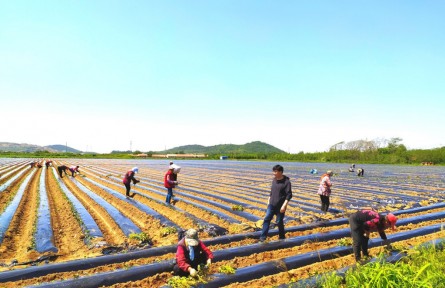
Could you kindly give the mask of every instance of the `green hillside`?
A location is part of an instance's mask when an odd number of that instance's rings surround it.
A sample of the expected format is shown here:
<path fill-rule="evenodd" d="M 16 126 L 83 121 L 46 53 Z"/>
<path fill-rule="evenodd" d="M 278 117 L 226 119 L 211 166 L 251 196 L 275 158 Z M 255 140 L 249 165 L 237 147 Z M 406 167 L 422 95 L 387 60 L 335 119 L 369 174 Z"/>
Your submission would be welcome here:
<path fill-rule="evenodd" d="M 75 149 L 64 145 L 55 145 L 41 146 L 32 144 L 22 143 L 0 142 L 0 152 L 18 152 L 31 153 L 39 151 L 46 151 L 54 153 L 59 152 L 61 152 L 80 153 L 81 151 Z"/>
<path fill-rule="evenodd" d="M 251 153 L 286 153 L 286 152 L 266 143 L 258 141 L 247 143 L 242 145 L 228 144 L 223 144 L 211 146 L 193 145 L 189 145 L 181 146 L 166 150 L 162 151 L 157 152 L 167 154 L 169 153 L 174 154 L 183 154 L 181 153 L 190 154 L 196 153 L 199 154 L 228 154 Z"/>

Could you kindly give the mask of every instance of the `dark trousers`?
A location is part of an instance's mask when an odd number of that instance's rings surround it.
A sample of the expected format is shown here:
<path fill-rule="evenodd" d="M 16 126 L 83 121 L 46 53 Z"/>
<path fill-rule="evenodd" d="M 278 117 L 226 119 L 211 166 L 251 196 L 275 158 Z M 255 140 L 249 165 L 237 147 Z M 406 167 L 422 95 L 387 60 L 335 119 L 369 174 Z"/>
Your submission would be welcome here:
<path fill-rule="evenodd" d="M 276 221 L 278 226 L 279 232 L 279 239 L 285 239 L 284 218 L 285 214 L 280 212 L 281 206 L 283 205 L 279 205 L 275 207 L 273 205 L 269 204 L 267 208 L 266 215 L 263 222 L 262 233 L 260 237 L 260 240 L 264 241 L 267 237 L 268 231 L 269 231 L 270 223 L 274 215 L 276 215 Z"/>
<path fill-rule="evenodd" d="M 321 206 L 321 211 L 326 212 L 327 212 L 330 204 L 330 198 L 329 196 L 321 195 L 320 194 Z"/>
<path fill-rule="evenodd" d="M 66 176 L 67 175 L 66 170 L 67 168 L 64 166 L 58 166 L 58 168 L 57 166 L 58 172 L 61 178 L 62 176 L 63 178 L 63 173 L 64 171 Z"/>
<path fill-rule="evenodd" d="M 131 184 L 129 181 L 128 183 L 124 183 L 124 184 L 126 188 L 126 196 L 129 196 L 129 193 L 131 189 Z"/>
<path fill-rule="evenodd" d="M 349 218 L 349 222 L 351 231 L 351 235 L 353 242 L 352 246 L 354 254 L 356 261 L 359 261 L 361 258 L 361 252 L 363 252 L 363 256 L 365 257 L 369 256 L 368 251 L 368 245 L 369 237 L 364 236 L 365 232 L 363 228 L 363 224 L 358 222 L 356 219 L 356 215 L 352 214 Z"/>

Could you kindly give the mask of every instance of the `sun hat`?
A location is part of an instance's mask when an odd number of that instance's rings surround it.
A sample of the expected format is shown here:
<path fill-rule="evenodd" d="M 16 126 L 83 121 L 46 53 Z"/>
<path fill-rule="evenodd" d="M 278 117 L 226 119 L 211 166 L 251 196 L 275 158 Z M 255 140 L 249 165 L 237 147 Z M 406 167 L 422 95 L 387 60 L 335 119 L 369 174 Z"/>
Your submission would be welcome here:
<path fill-rule="evenodd" d="M 395 230 L 395 225 L 397 221 L 397 217 L 393 214 L 392 213 L 388 213 L 386 216 L 387 219 L 391 226 L 392 230 Z"/>
<path fill-rule="evenodd" d="M 329 170 L 325 173 L 332 176 L 333 175 L 333 171 L 331 170 Z"/>
<path fill-rule="evenodd" d="M 139 171 L 138 167 L 133 167 L 132 170 L 134 173 L 138 173 Z"/>
<path fill-rule="evenodd" d="M 185 234 L 185 239 L 188 245 L 191 246 L 197 246 L 199 243 L 198 239 L 198 234 L 197 230 L 192 228 L 192 229 L 187 230 Z"/>
<path fill-rule="evenodd" d="M 174 173 L 177 174 L 180 172 L 181 168 L 181 167 L 175 164 L 173 164 L 169 166 L 169 170 L 173 170 Z"/>

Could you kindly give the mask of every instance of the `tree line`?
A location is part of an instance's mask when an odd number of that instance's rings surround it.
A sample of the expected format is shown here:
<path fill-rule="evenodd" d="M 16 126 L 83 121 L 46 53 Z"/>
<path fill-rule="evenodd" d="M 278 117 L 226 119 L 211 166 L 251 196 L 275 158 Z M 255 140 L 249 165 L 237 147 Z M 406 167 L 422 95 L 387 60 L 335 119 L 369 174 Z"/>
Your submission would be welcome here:
<path fill-rule="evenodd" d="M 306 162 L 358 163 L 377 164 L 419 164 L 426 163 L 436 165 L 445 165 L 445 147 L 426 150 L 422 149 L 416 149 L 408 150 L 405 145 L 401 144 L 401 138 L 393 138 L 389 140 L 379 141 L 370 141 L 360 140 L 345 143 L 341 142 L 331 146 L 329 151 L 309 153 L 301 152 L 295 154 L 289 153 L 276 153 L 248 152 L 210 153 L 206 159 L 219 159 L 223 155 L 228 156 L 228 159 L 239 160 L 287 161 Z M 90 153 L 67 153 L 61 152 L 57 153 L 46 151 L 37 151 L 35 152 L 0 152 L 0 157 L 29 158 L 87 158 L 120 159 L 134 159 L 142 151 L 114 151 L 108 154 Z M 155 152 L 147 152 L 147 157 L 150 158 Z"/>

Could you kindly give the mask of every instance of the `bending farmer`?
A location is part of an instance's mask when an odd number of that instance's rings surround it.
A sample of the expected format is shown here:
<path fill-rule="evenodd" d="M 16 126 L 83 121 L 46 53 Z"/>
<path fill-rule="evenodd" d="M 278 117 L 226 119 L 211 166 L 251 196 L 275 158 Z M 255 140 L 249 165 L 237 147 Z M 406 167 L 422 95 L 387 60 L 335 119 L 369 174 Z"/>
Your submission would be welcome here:
<path fill-rule="evenodd" d="M 369 257 L 368 250 L 368 244 L 370 232 L 378 231 L 382 240 L 383 238 L 385 246 L 390 244 L 388 240 L 384 231 L 386 228 L 391 227 L 394 231 L 397 218 L 391 212 L 386 215 L 379 214 L 375 211 L 371 210 L 360 210 L 350 215 L 349 220 L 351 232 L 353 243 L 353 249 L 356 261 L 359 261 L 361 258 L 361 251 L 364 257 Z"/>

